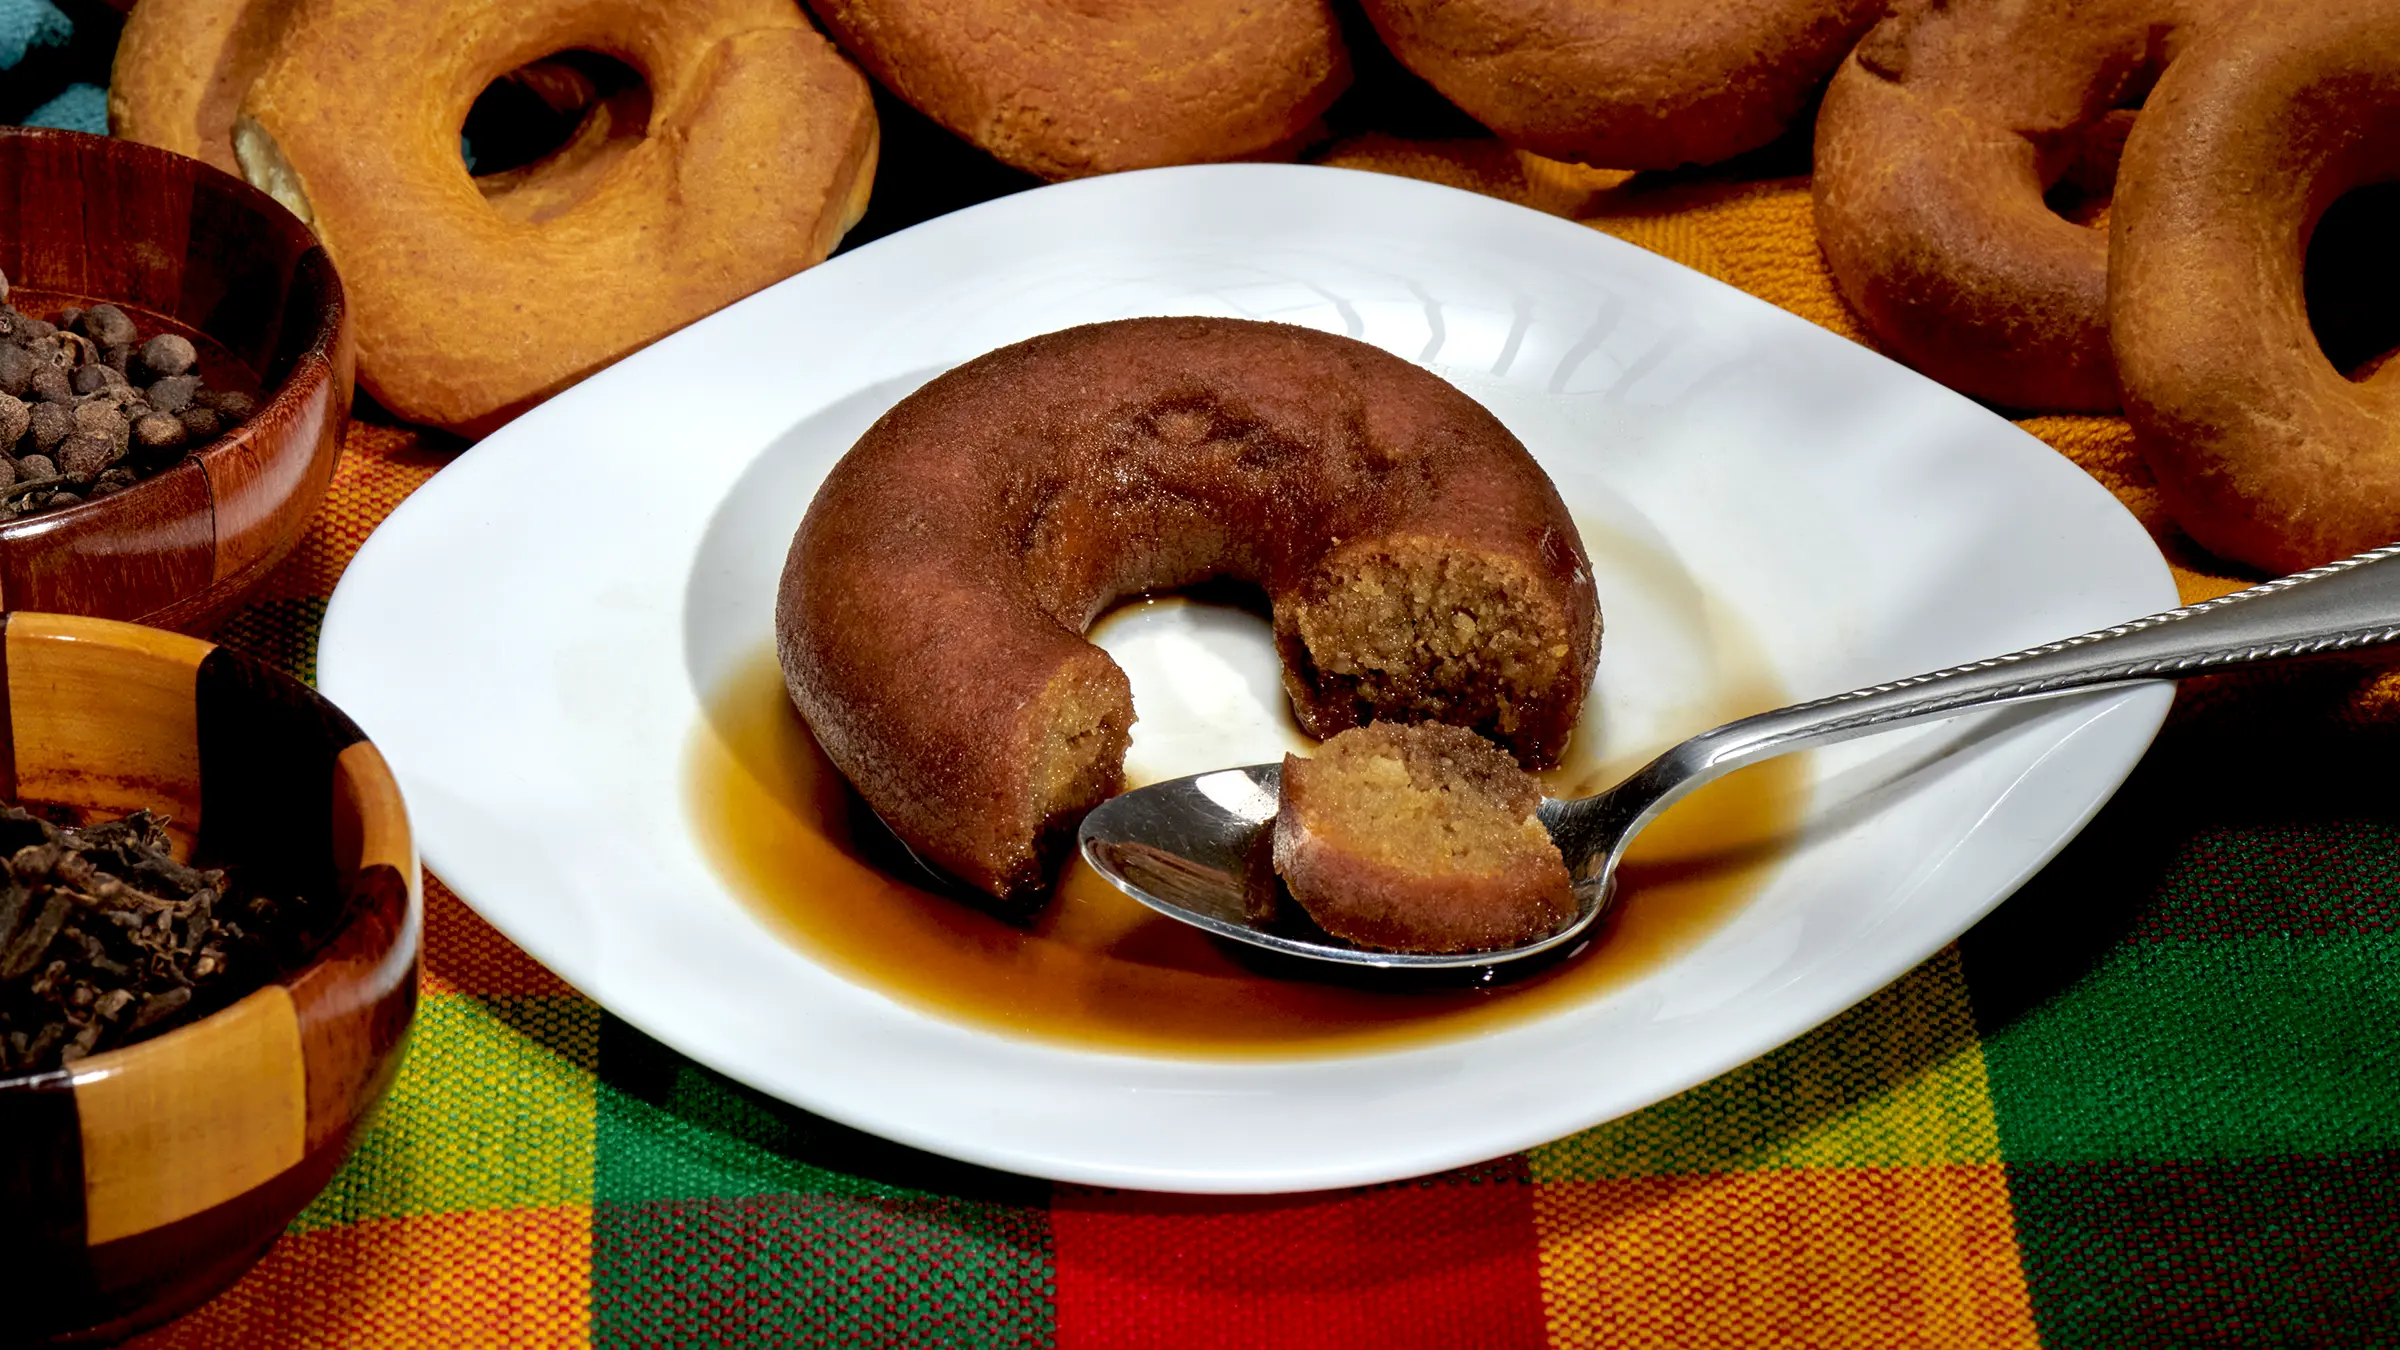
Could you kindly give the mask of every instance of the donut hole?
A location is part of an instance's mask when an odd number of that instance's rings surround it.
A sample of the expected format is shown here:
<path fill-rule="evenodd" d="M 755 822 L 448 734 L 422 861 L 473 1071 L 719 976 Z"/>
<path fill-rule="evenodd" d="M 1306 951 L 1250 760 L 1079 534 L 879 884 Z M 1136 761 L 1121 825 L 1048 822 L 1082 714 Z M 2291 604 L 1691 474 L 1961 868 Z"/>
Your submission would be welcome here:
<path fill-rule="evenodd" d="M 2362 381 L 2387 368 L 2400 368 L 2400 254 L 2395 254 L 2390 241 L 2400 237 L 2400 182 L 2384 182 L 2357 188 L 2337 199 L 2324 211 L 2308 241 L 2303 273 L 2305 302 L 2315 336 L 2328 361 L 2349 378 Z"/>
<path fill-rule="evenodd" d="M 613 163 L 644 138 L 651 113 L 651 91 L 639 71 L 622 60 L 594 51 L 567 49 L 507 72 L 487 86 L 472 105 L 462 128 L 462 157 L 486 201 L 506 217 L 528 221 L 544 220 L 578 203 Z"/>

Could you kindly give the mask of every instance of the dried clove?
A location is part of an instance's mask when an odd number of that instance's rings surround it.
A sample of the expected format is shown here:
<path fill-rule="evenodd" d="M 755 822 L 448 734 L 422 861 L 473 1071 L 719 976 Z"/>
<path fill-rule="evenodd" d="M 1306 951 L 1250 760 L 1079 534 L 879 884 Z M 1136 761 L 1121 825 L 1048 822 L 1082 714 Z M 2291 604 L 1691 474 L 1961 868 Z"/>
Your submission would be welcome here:
<path fill-rule="evenodd" d="M 147 811 L 86 826 L 58 825 L 18 806 L 0 807 L 0 997 L 0 1075 L 46 1071 L 172 1028 L 226 1005 L 273 976 L 303 949 L 313 911 L 304 901 L 281 905 L 251 892 L 222 870 L 193 867 L 174 859 L 164 819 Z"/>

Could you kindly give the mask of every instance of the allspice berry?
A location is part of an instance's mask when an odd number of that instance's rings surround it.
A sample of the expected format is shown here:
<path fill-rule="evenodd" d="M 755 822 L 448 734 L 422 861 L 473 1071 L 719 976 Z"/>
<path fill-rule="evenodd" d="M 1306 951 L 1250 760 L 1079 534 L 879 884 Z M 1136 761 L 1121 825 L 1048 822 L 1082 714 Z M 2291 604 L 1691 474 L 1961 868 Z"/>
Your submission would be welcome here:
<path fill-rule="evenodd" d="M 33 449 L 38 454 L 48 454 L 75 429 L 71 415 L 64 406 L 53 403 L 38 403 L 29 408 L 29 434 Z"/>
<path fill-rule="evenodd" d="M 177 415 L 186 435 L 192 443 L 203 443 L 214 440 L 221 433 L 223 424 L 217 412 L 207 407 L 191 407 Z"/>
<path fill-rule="evenodd" d="M 197 360 L 197 348 L 187 339 L 177 334 L 159 334 L 142 344 L 139 353 L 142 364 L 156 377 L 180 376 L 190 371 Z"/>
<path fill-rule="evenodd" d="M 216 411 L 228 425 L 237 424 L 248 419 L 256 410 L 257 402 L 252 396 L 238 391 L 203 390 L 194 400 L 202 406 Z"/>
<path fill-rule="evenodd" d="M 31 381 L 36 371 L 36 364 L 31 355 L 19 346 L 0 340 L 0 393 L 22 398 L 30 392 Z"/>
<path fill-rule="evenodd" d="M 139 335 L 135 324 L 118 306 L 103 303 L 94 306 L 83 312 L 75 325 L 82 334 L 103 346 L 134 343 Z"/>
<path fill-rule="evenodd" d="M 122 374 L 104 364 L 92 363 L 78 367 L 71 378 L 71 386 L 78 395 L 87 395 L 112 387 L 126 387 L 127 382 Z"/>
<path fill-rule="evenodd" d="M 254 413 L 260 401 L 251 395 L 209 389 L 199 368 L 198 339 L 171 332 L 144 332 L 127 310 L 111 303 L 64 309 L 53 324 L 8 306 L 5 276 L 0 275 L 0 490 L 0 520 L 11 520 L 119 492 L 162 470 Z"/>
<path fill-rule="evenodd" d="M 156 453 L 178 449 L 185 443 L 188 435 L 184 421 L 177 416 L 160 412 L 153 412 L 139 418 L 132 424 L 131 437 L 133 445 L 145 452 Z"/>
<path fill-rule="evenodd" d="M 79 433 L 68 438 L 59 448 L 56 458 L 59 469 L 71 482 L 88 483 L 113 464 L 117 457 L 116 449 L 97 437 Z"/>
<path fill-rule="evenodd" d="M 147 397 L 151 405 L 160 412 L 178 413 L 190 406 L 199 384 L 197 377 L 187 374 L 161 378 L 148 386 Z"/>
<path fill-rule="evenodd" d="M 113 454 L 123 450 L 128 443 L 130 432 L 130 424 L 115 408 L 104 402 L 91 402 L 76 406 L 72 415 L 78 434 L 93 436 L 109 446 Z"/>

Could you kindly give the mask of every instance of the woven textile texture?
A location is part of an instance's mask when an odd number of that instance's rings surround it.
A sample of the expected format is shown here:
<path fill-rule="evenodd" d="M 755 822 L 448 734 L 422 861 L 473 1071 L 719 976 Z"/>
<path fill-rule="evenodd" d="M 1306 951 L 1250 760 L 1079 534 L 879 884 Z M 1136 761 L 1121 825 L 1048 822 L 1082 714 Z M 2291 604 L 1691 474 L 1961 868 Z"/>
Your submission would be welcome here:
<path fill-rule="evenodd" d="M 1055 1186 L 914 1154 L 757 1096 L 647 1041 L 534 965 L 431 879 L 424 1009 L 397 1089 L 341 1174 L 247 1278 L 211 1306 L 138 1342 L 148 1347 L 668 1345 L 1524 1347 L 2391 1345 L 2400 1333 L 2400 792 L 2343 770 L 2392 750 L 2371 677 L 2339 669 L 2266 681 L 2193 685 L 2151 756 L 2079 842 L 1985 923 L 1870 1000 L 1778 1052 L 1638 1115 L 1463 1172 L 1363 1190 L 1265 1199 L 1192 1199 Z M 1804 178 L 1627 178 L 1534 161 L 1487 141 L 1415 142 L 1366 136 L 1333 147 L 1329 161 L 1443 181 L 1588 221 L 1860 340 L 1816 252 Z M 304 545 L 221 637 L 309 676 L 323 602 L 362 538 L 459 447 L 367 415 L 354 426 L 328 506 Z M 2038 417 L 2025 424 L 2116 492 L 2159 533 L 2187 599 L 2243 585 L 2172 534 L 2119 419 Z"/>

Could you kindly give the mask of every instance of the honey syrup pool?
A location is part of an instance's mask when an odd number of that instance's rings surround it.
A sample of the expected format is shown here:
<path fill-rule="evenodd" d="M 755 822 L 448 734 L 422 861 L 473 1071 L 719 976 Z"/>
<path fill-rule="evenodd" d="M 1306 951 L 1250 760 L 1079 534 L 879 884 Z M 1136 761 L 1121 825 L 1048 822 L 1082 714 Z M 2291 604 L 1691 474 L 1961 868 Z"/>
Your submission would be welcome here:
<path fill-rule="evenodd" d="M 1486 982 L 1451 980 L 1438 985 L 1274 964 L 1144 908 L 1074 860 L 1051 902 L 1022 923 L 906 883 L 907 863 L 827 759 L 786 696 L 771 650 L 761 650 L 714 691 L 689 755 L 688 800 L 704 854 L 768 928 L 830 970 L 936 1015 L 1017 1036 L 1103 1049 L 1209 1057 L 1264 1057 L 1415 1044 L 1479 1033 L 1592 997 L 1658 968 L 1705 937 L 1758 890 L 1795 835 L 1806 801 L 1804 757 L 1772 759 L 1706 786 L 1644 830 L 1621 866 L 1615 912 L 1585 948 L 1530 974 Z M 1691 732 L 1784 702 L 1753 660 Z M 1649 755 L 1607 765 L 1577 759 L 1571 745 L 1566 764 L 1543 777 L 1552 795 L 1583 795 L 1609 785 Z"/>

